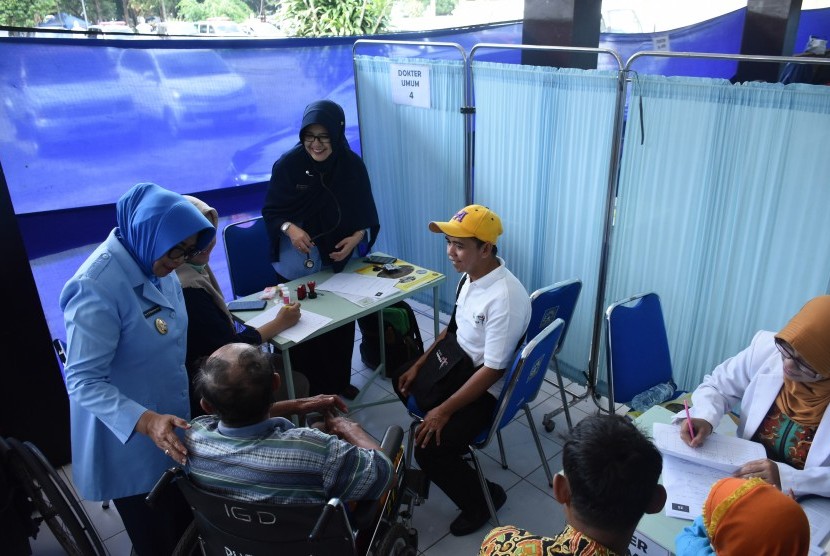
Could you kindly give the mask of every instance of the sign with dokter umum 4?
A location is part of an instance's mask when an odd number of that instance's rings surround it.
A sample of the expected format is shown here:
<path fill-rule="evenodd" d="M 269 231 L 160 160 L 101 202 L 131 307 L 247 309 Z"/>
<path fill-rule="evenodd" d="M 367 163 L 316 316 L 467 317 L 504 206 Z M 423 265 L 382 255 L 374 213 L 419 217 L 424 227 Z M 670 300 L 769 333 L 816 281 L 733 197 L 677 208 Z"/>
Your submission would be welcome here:
<path fill-rule="evenodd" d="M 429 67 L 422 65 L 412 65 L 390 64 L 390 72 L 393 100 L 396 104 L 408 105 L 426 108 L 430 108 L 430 80 Z"/>

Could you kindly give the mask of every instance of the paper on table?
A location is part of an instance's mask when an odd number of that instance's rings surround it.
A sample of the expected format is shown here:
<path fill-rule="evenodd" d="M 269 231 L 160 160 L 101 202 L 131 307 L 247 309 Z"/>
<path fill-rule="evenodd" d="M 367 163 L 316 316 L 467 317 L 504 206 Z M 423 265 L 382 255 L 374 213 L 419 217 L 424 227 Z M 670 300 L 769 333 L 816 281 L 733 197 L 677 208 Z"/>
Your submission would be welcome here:
<path fill-rule="evenodd" d="M 368 307 L 380 301 L 381 298 L 369 297 L 364 296 L 366 295 L 355 295 L 341 292 L 337 292 L 338 296 L 362 308 Z"/>
<path fill-rule="evenodd" d="M 680 426 L 661 423 L 653 423 L 653 435 L 656 447 L 662 452 L 689 461 L 731 473 L 737 470 L 746 462 L 766 458 L 766 452 L 761 444 L 737 437 L 727 436 L 716 433 L 712 433 L 701 447 L 693 448 L 686 445 L 680 437 Z"/>
<path fill-rule="evenodd" d="M 302 307 L 299 321 L 293 326 L 281 332 L 279 336 L 295 342 L 299 342 L 309 335 L 328 324 L 333 319 L 311 312 Z M 252 319 L 245 321 L 245 324 L 256 328 L 274 319 L 282 306 L 278 304 L 261 313 Z"/>
<path fill-rule="evenodd" d="M 317 285 L 317 290 L 322 290 L 362 297 L 370 297 L 378 299 L 382 299 L 398 292 L 395 286 L 397 279 L 374 277 L 348 272 L 336 274 L 322 283 Z"/>
<path fill-rule="evenodd" d="M 810 524 L 811 540 L 811 544 L 817 546 L 822 546 L 830 531 L 830 499 L 817 496 L 811 496 L 798 500 L 807 515 Z"/>
<path fill-rule="evenodd" d="M 702 509 L 712 485 L 718 480 L 731 474 L 713 468 L 682 460 L 666 454 L 663 458 L 663 466 L 662 481 L 667 493 L 667 499 L 665 507 L 665 516 L 692 520 L 702 514 Z"/>

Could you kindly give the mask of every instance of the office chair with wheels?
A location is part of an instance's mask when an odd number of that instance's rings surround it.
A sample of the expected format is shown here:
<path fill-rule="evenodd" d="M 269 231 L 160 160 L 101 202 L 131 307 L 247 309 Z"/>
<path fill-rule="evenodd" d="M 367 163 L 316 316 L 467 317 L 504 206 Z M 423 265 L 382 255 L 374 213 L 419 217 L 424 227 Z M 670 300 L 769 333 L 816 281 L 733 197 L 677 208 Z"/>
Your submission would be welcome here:
<path fill-rule="evenodd" d="M 478 474 L 482 490 L 490 513 L 498 526 L 499 524 L 496 512 L 483 470 L 476 453 L 486 448 L 502 429 L 509 424 L 520 410 L 524 412 L 550 486 L 552 486 L 552 475 L 528 404 L 534 400 L 540 388 L 550 361 L 560 341 L 565 325 L 563 319 L 556 319 L 534 337 L 518 352 L 510 369 L 506 371 L 505 384 L 500 396 L 491 422 L 474 440 L 469 446 L 468 450 Z M 409 431 L 407 458 L 411 458 L 414 447 L 415 429 L 426 413 L 418 408 L 414 396 L 409 395 L 407 406 L 413 419 Z M 503 468 L 507 469 L 502 443 L 498 442 Z"/>
<path fill-rule="evenodd" d="M 21 442 L 14 438 L 0 438 L 0 470 L 9 482 L 9 495 L 0 509 L 0 514 L 4 514 L 4 526 L 13 526 L 8 520 L 11 516 L 2 513 L 11 505 L 17 506 L 20 520 L 28 530 L 29 536 L 36 537 L 41 523 L 45 522 L 62 548 L 71 556 L 103 556 L 107 554 L 96 531 L 71 490 L 36 446 L 29 442 Z"/>
<path fill-rule="evenodd" d="M 672 381 L 672 367 L 665 325 L 659 296 L 654 292 L 635 295 L 613 303 L 606 309 L 606 351 L 609 412 L 614 413 L 616 403 L 628 403 L 636 395 L 658 384 Z"/>
<path fill-rule="evenodd" d="M 269 286 L 275 286 L 278 282 L 277 274 L 271 263 L 270 242 L 263 218 L 258 217 L 228 224 L 223 230 L 223 239 L 232 291 L 234 298 L 243 297 L 260 291 Z"/>
<path fill-rule="evenodd" d="M 526 335 L 527 339 L 531 339 L 555 319 L 559 318 L 564 321 L 564 325 L 560 340 L 552 357 L 552 361 L 562 404 L 561 408 L 545 414 L 542 421 L 544 427 L 547 432 L 553 431 L 555 424 L 552 418 L 564 411 L 569 431 L 573 427 L 569 409 L 572 405 L 586 397 L 587 393 L 581 396 L 567 390 L 564 386 L 563 378 L 559 368 L 557 356 L 564 342 L 582 287 L 581 279 L 573 278 L 534 291 L 530 296 L 532 312 Z M 554 384 L 551 380 L 544 378 L 547 383 Z"/>
<path fill-rule="evenodd" d="M 272 554 L 305 556 L 314 555 L 362 556 L 370 552 L 375 556 L 415 556 L 417 552 L 417 532 L 409 527 L 415 497 L 406 484 L 407 475 L 402 450 L 403 430 L 398 425 L 388 428 L 381 445 L 382 450 L 393 462 L 396 471 L 392 487 L 380 501 L 360 501 L 350 513 L 341 501 L 335 498 L 324 504 L 277 504 L 240 501 L 205 491 L 194 484 L 180 467 L 172 468 L 165 473 L 147 497 L 147 504 L 153 505 L 159 492 L 173 480 L 194 511 L 194 521 L 180 541 L 173 555 L 193 554 L 198 549 L 207 556 L 226 556 L 230 554 Z"/>

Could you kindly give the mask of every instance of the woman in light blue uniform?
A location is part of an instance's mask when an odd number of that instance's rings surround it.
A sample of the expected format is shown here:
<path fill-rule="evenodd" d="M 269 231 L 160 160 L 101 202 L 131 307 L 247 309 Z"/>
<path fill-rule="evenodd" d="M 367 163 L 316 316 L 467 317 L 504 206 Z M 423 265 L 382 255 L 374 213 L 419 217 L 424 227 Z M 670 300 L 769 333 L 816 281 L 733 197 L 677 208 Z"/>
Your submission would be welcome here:
<path fill-rule="evenodd" d="M 74 483 L 85 500 L 113 500 L 138 555 L 170 554 L 192 515 L 177 489 L 166 489 L 171 500 L 161 501 L 153 511 L 142 501 L 165 469 L 175 462 L 183 462 L 187 455 L 175 429 L 189 426 L 188 376 L 185 367 L 187 318 L 181 287 L 174 270 L 209 244 L 215 234 L 215 227 L 189 202 L 180 195 L 150 183 L 134 185 L 117 203 L 117 226 L 64 286 L 60 297 L 67 333 L 66 381 L 70 402 Z"/>

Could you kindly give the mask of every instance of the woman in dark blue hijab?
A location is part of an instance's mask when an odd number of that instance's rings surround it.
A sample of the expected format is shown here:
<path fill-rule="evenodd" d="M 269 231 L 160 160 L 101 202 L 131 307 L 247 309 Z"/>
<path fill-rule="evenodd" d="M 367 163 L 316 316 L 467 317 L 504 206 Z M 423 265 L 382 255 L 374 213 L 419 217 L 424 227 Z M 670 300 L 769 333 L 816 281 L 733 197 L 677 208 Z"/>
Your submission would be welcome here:
<path fill-rule="evenodd" d="M 329 266 L 336 272 L 340 272 L 356 251 L 366 252 L 375 241 L 380 226 L 367 170 L 361 158 L 350 148 L 345 136 L 345 117 L 342 107 L 329 100 L 320 100 L 308 105 L 305 110 L 299 135 L 300 142 L 275 162 L 262 212 L 272 244 L 272 258 L 281 280 L 286 282 Z M 349 383 L 355 324 L 351 323 L 291 349 L 292 363 L 303 370 L 310 380 L 311 395 L 338 393 L 351 398 L 358 392 Z M 311 269 L 305 270 L 301 263 L 309 260 Z"/>

